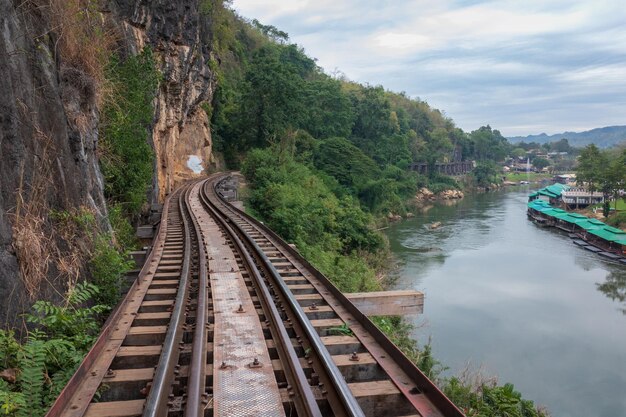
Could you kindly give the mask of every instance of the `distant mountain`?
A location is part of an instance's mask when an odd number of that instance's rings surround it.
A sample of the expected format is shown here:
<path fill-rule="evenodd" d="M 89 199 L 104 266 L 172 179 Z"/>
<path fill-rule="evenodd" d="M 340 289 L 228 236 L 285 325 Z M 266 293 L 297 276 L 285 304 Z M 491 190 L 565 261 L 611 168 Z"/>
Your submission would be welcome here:
<path fill-rule="evenodd" d="M 595 144 L 599 147 L 606 148 L 626 141 L 626 126 L 609 126 L 582 132 L 566 132 L 558 134 L 550 135 L 543 133 L 538 135 L 520 136 L 506 138 L 512 143 L 523 142 L 536 142 L 540 144 L 557 141 L 563 138 L 567 138 L 571 146 L 582 147 L 591 143 Z"/>

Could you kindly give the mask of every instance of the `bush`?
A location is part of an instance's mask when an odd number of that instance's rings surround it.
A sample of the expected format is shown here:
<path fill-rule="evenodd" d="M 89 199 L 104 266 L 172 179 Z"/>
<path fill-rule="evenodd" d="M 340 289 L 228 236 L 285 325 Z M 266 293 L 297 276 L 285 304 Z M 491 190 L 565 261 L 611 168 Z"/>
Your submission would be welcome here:
<path fill-rule="evenodd" d="M 95 244 L 94 252 L 90 264 L 90 268 L 93 283 L 99 288 L 99 292 L 94 295 L 94 300 L 98 303 L 109 306 L 113 306 L 119 301 L 124 275 L 133 268 L 133 264 L 125 253 L 121 253 L 115 247 L 112 242 L 112 236 L 109 234 L 102 234 L 97 237 Z"/>
<path fill-rule="evenodd" d="M 250 183 L 251 191 L 249 206 L 267 225 L 289 242 L 294 243 L 307 259 L 334 282 L 341 290 L 350 292 L 380 289 L 375 269 L 367 263 L 365 255 L 385 246 L 382 238 L 370 228 L 373 222 L 372 216 L 361 210 L 357 200 L 348 194 L 338 196 L 328 187 L 329 177 L 318 176 L 315 171 L 287 155 L 277 158 L 278 150 L 272 148 L 264 150 L 255 150 L 250 153 L 243 167 L 242 171 Z"/>
<path fill-rule="evenodd" d="M 128 218 L 124 215 L 121 204 L 117 204 L 109 207 L 109 220 L 114 233 L 116 245 L 120 247 L 121 251 L 124 252 L 136 249 L 138 245 L 138 241 L 135 234 L 135 230 Z"/>
<path fill-rule="evenodd" d="M 623 212 L 618 212 L 612 215 L 605 219 L 605 222 L 610 225 L 615 227 L 622 228 L 626 228 L 626 211 L 621 211 Z"/>

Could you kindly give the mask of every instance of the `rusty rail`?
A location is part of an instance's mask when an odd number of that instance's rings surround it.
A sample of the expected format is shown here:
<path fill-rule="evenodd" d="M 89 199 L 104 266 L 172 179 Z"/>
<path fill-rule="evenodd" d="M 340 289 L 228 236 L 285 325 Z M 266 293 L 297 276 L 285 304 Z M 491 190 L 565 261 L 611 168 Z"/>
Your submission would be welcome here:
<path fill-rule="evenodd" d="M 186 300 L 188 295 L 189 289 L 191 254 L 191 232 L 188 218 L 185 213 L 192 217 L 186 203 L 190 187 L 182 191 L 184 195 L 178 202 L 182 218 L 185 237 L 183 262 L 178 291 L 165 339 L 150 391 L 146 402 L 143 417 L 162 417 L 167 415 L 167 404 L 169 395 L 174 377 L 174 371 L 178 361 L 180 343 L 182 339 Z"/>
<path fill-rule="evenodd" d="M 146 285 L 145 281 L 156 255 L 155 246 L 163 243 L 167 230 L 166 222 L 161 222 L 161 226 L 155 237 L 152 245 L 137 279 L 133 284 L 123 299 L 106 321 L 98 338 L 62 391 L 46 415 L 46 417 L 60 417 L 72 407 L 76 416 L 80 412 L 84 412 L 87 404 L 84 399 L 75 399 L 81 385 L 89 375 L 96 376 L 101 380 L 103 375 L 94 375 L 94 367 L 98 359 L 104 355 L 106 346 L 115 330 L 116 324 L 121 320 L 127 306 L 131 304 L 136 293 L 142 285 Z M 175 193 L 166 198 L 163 208 L 161 219 L 167 219 L 170 202 Z M 91 392 L 89 399 L 96 393 L 95 387 Z"/>
<path fill-rule="evenodd" d="M 203 415 L 203 409 L 206 402 L 206 379 L 207 325 L 207 297 L 208 285 L 205 247 L 202 241 L 199 224 L 195 216 L 191 215 L 198 244 L 198 257 L 199 261 L 198 272 L 196 319 L 194 333 L 192 351 L 192 356 L 190 364 L 190 372 L 187 385 L 187 402 L 185 412 L 185 417 L 195 417 Z M 185 203 L 189 204 L 188 198 Z M 188 212 L 192 213 L 190 207 Z"/>

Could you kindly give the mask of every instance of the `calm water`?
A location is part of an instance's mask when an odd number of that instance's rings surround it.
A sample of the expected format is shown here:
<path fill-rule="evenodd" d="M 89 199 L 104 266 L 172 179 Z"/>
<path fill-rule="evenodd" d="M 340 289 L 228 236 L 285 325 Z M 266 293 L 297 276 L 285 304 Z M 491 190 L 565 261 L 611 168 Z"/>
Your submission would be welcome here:
<path fill-rule="evenodd" d="M 403 262 L 397 289 L 413 288 L 425 292 L 425 314 L 412 318 L 420 327 L 414 334 L 423 343 L 431 336 L 434 355 L 451 368 L 450 373 L 458 372 L 470 361 L 475 368 L 482 366 L 487 375 L 498 375 L 500 383 L 511 382 L 526 397 L 548 407 L 554 417 L 626 417 L 626 313 L 626 303 L 611 299 L 609 292 L 626 297 L 626 267 L 609 263 L 575 246 L 567 236 L 552 229 L 541 229 L 527 220 L 525 214 L 528 189 L 518 189 L 471 196 L 453 206 L 438 205 L 414 218 L 394 225 L 387 230 L 393 251 Z M 444 223 L 438 230 L 426 230 L 425 225 L 437 221 Z M 599 287 L 603 282 L 607 288 L 604 293 Z"/>

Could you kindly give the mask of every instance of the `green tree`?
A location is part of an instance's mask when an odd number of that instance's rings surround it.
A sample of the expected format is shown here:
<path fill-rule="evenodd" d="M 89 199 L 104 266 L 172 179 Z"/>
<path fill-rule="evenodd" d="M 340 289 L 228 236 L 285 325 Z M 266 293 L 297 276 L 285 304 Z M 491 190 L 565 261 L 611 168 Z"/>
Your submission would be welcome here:
<path fill-rule="evenodd" d="M 380 86 L 377 87 L 365 86 L 351 93 L 351 98 L 356 117 L 352 132 L 352 139 L 367 155 L 372 156 L 377 152 L 377 146 L 378 140 L 383 137 L 388 136 L 394 133 L 394 124 L 391 118 L 391 105 L 385 94 L 384 89 Z"/>
<path fill-rule="evenodd" d="M 535 157 L 532 162 L 533 166 L 539 170 L 543 170 L 542 169 L 547 167 L 550 165 L 550 161 L 544 158 L 540 157 Z"/>
<path fill-rule="evenodd" d="M 579 162 L 576 171 L 576 177 L 578 185 L 582 185 L 586 184 L 589 191 L 594 192 L 598 190 L 602 186 L 605 168 L 608 164 L 608 161 L 606 157 L 594 144 L 590 144 L 582 150 L 578 160 Z"/>
<path fill-rule="evenodd" d="M 376 164 L 371 158 L 364 154 L 361 150 L 346 139 L 342 138 L 331 138 L 321 142 L 315 152 L 313 158 L 315 167 L 320 170 L 332 176 L 342 185 L 348 188 L 352 193 L 356 193 L 366 182 L 380 176 L 380 170 Z"/>
<path fill-rule="evenodd" d="M 476 185 L 481 187 L 485 187 L 493 184 L 497 184 L 501 182 L 501 179 L 499 167 L 492 161 L 483 161 L 479 162 L 472 172 Z"/>
<path fill-rule="evenodd" d="M 525 149 L 521 147 L 516 147 L 518 148 L 515 148 L 511 151 L 510 155 L 515 158 L 521 158 L 526 156 L 526 151 Z"/>
<path fill-rule="evenodd" d="M 550 145 L 551 150 L 555 152 L 570 152 L 572 148 L 571 147 L 567 139 L 563 138 L 558 141 L 554 142 L 553 141 Z"/>
<path fill-rule="evenodd" d="M 475 160 L 491 160 L 497 162 L 503 160 L 508 153 L 508 149 L 509 145 L 507 140 L 502 136 L 498 130 L 494 130 L 489 125 L 478 128 L 480 129 L 471 132 L 470 139 L 473 143 Z"/>
<path fill-rule="evenodd" d="M 302 127 L 315 137 L 321 139 L 332 137 L 348 137 L 352 131 L 355 117 L 350 99 L 343 91 L 341 86 L 341 82 L 322 74 L 305 83 L 304 102 L 307 110 L 302 121 Z"/>
<path fill-rule="evenodd" d="M 616 203 L 619 198 L 619 191 L 624 188 L 626 181 L 626 151 L 616 155 L 612 155 L 608 152 L 601 152 L 594 144 L 590 144 L 581 151 L 579 158 L 579 163 L 577 169 L 577 182 L 580 184 L 587 184 L 589 191 L 601 191 L 604 195 L 604 216 L 608 217 L 610 213 L 610 198 L 612 197 Z"/>
<path fill-rule="evenodd" d="M 282 47 L 278 45 L 267 45 L 259 50 L 254 56 L 245 74 L 245 85 L 240 107 L 240 117 L 239 121 L 240 133 L 245 148 L 252 146 L 263 146 L 277 138 L 289 128 L 297 127 L 303 118 L 305 110 L 304 99 L 304 82 L 299 72 L 302 68 L 301 62 L 284 61 L 281 52 Z M 286 54 L 285 58 L 293 58 L 292 53 Z"/>
<path fill-rule="evenodd" d="M 435 174 L 434 166 L 436 162 L 441 160 L 446 156 L 450 154 L 453 149 L 453 145 L 449 137 L 447 129 L 441 128 L 436 128 L 430 133 L 426 147 L 426 160 L 429 165 L 429 171 L 431 174 Z"/>

